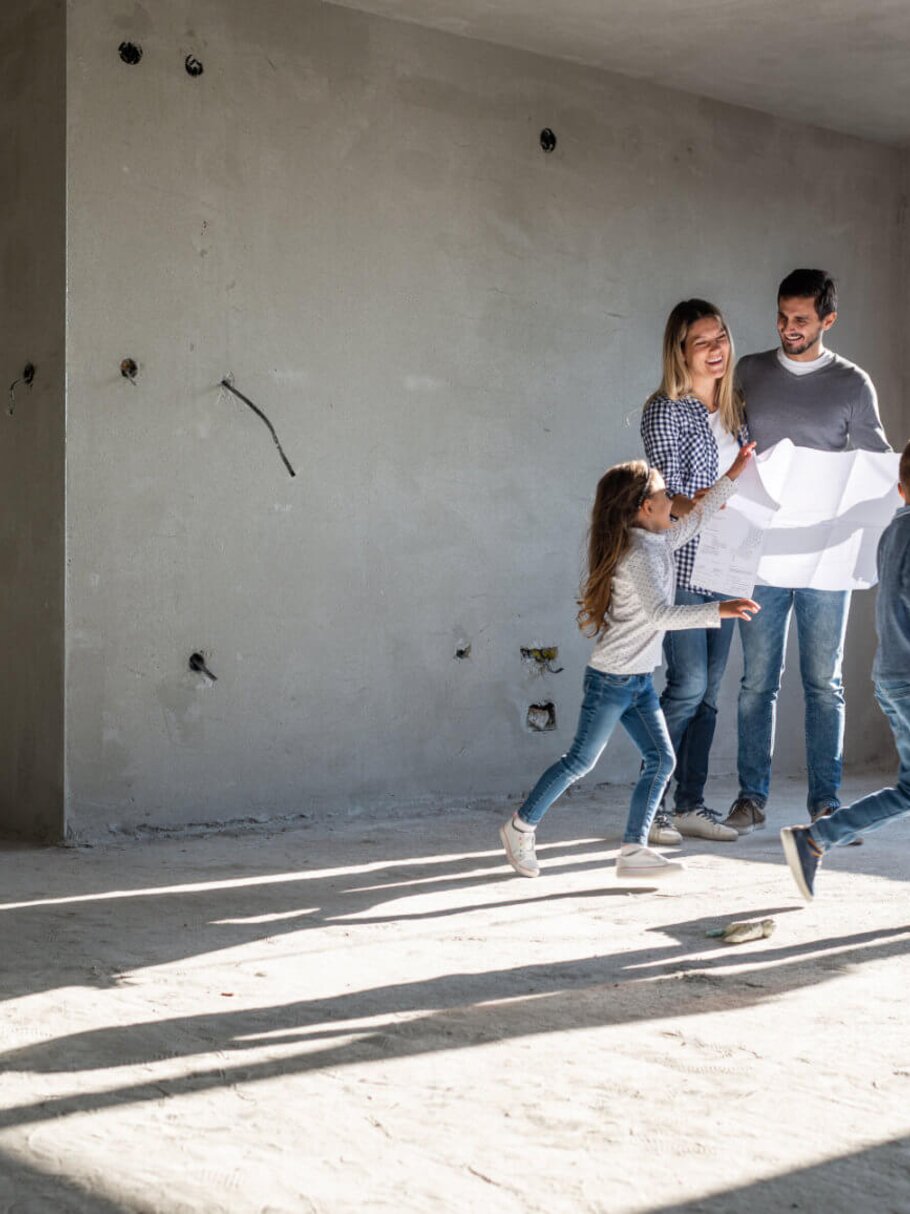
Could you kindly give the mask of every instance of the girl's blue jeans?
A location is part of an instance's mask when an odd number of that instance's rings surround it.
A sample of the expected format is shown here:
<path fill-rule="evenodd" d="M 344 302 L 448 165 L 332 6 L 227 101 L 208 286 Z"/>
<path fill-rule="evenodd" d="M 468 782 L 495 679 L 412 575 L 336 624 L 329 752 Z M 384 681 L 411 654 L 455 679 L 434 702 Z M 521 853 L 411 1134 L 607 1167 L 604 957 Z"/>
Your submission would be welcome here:
<path fill-rule="evenodd" d="M 536 826 L 550 807 L 567 788 L 594 768 L 617 724 L 621 723 L 641 753 L 643 764 L 632 796 L 623 842 L 645 844 L 652 821 L 674 767 L 674 752 L 650 673 L 639 675 L 615 675 L 603 673 L 589 666 L 584 676 L 584 696 L 575 738 L 568 752 L 543 773 L 517 815 L 528 826 Z"/>

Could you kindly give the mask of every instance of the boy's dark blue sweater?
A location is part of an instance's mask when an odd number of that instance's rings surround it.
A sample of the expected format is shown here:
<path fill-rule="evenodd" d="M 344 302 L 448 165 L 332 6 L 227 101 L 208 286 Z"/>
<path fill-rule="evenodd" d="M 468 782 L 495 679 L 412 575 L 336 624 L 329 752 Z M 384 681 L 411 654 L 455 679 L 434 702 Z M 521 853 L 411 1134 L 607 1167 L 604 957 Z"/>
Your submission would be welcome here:
<path fill-rule="evenodd" d="M 879 582 L 876 610 L 876 625 L 879 641 L 872 672 L 875 680 L 910 680 L 910 505 L 904 505 L 897 513 L 882 535 L 878 546 L 877 559 Z"/>

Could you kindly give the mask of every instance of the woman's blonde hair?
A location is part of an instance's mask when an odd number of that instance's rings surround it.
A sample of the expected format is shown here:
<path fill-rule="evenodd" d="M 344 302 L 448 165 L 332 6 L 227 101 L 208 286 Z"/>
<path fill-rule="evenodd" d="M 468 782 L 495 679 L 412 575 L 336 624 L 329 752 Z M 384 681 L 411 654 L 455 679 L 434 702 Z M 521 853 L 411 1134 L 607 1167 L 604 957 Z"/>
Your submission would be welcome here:
<path fill-rule="evenodd" d="M 588 547 L 588 572 L 581 590 L 577 620 L 579 628 L 589 636 L 601 636 L 608 627 L 607 614 L 611 603 L 613 579 L 618 564 L 630 545 L 630 530 L 638 511 L 652 492 L 657 469 L 652 469 L 645 460 L 636 460 L 611 467 L 601 478 L 597 487 L 592 513 Z"/>
<path fill-rule="evenodd" d="M 741 393 L 734 387 L 734 370 L 735 354 L 732 334 L 720 310 L 708 301 L 695 298 L 678 303 L 669 314 L 664 331 L 662 356 L 663 372 L 660 387 L 652 397 L 665 396 L 674 400 L 680 399 L 692 390 L 691 375 L 685 361 L 684 345 L 691 326 L 700 319 L 715 317 L 723 327 L 729 340 L 729 357 L 724 375 L 716 386 L 716 397 L 721 420 L 725 430 L 736 436 L 744 421 L 744 403 Z"/>

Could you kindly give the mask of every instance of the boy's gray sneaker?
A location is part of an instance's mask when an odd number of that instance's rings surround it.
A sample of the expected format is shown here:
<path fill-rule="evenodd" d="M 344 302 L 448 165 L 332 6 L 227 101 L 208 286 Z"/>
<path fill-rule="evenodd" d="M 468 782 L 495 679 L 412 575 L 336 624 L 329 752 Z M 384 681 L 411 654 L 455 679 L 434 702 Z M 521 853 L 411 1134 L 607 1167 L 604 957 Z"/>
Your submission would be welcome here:
<path fill-rule="evenodd" d="M 508 861 L 516 872 L 525 877 L 533 878 L 539 876 L 539 866 L 535 849 L 535 832 L 533 828 L 522 829 L 516 828 L 514 816 L 501 826 L 499 833 Z"/>
<path fill-rule="evenodd" d="M 721 823 L 719 813 L 702 804 L 694 809 L 684 812 L 677 811 L 674 815 L 674 823 L 678 831 L 684 836 L 715 841 L 735 842 L 740 832 L 728 824 Z"/>
<path fill-rule="evenodd" d="M 750 834 L 753 830 L 763 829 L 766 825 L 766 817 L 763 804 L 753 798 L 741 796 L 734 801 L 723 825 L 733 828 L 740 835 Z"/>
<path fill-rule="evenodd" d="M 809 826 L 784 827 L 780 832 L 780 836 L 785 856 L 797 886 L 804 898 L 808 901 L 813 900 L 815 878 L 823 856 L 823 852 L 811 835 Z"/>

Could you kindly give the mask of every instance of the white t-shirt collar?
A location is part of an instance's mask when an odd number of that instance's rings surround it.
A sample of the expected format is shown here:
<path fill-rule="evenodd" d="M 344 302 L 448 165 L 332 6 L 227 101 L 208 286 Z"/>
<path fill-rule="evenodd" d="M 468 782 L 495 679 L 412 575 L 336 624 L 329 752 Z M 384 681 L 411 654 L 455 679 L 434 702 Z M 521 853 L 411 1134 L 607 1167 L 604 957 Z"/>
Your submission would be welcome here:
<path fill-rule="evenodd" d="M 809 374 L 820 369 L 833 360 L 834 352 L 825 348 L 817 359 L 809 361 L 799 361 L 788 358 L 782 349 L 778 348 L 777 357 L 781 366 L 790 373 L 796 376 L 801 376 Z"/>

